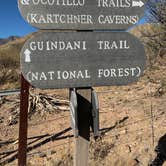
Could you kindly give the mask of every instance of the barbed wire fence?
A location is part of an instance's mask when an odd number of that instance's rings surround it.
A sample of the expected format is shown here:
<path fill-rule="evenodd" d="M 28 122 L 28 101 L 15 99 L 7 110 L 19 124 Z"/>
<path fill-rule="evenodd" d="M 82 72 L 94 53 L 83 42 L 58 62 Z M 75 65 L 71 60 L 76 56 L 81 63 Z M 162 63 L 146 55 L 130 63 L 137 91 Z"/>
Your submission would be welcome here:
<path fill-rule="evenodd" d="M 121 122 L 122 118 L 112 126 L 109 128 L 100 129 L 101 135 L 101 139 L 104 140 L 108 140 L 111 138 L 116 138 L 125 135 L 127 135 L 138 132 L 144 132 L 146 128 L 151 130 L 152 150 L 153 151 L 156 143 L 155 138 L 159 139 L 155 135 L 155 130 L 160 126 L 155 126 L 154 124 L 156 119 L 160 119 L 164 117 L 166 117 L 166 113 L 157 113 L 159 114 L 154 113 L 153 104 L 152 99 L 150 102 L 150 106 L 144 107 L 144 109 L 150 108 L 150 114 L 144 116 L 144 118 L 136 120 L 129 122 L 123 121 Z M 50 147 L 42 148 L 41 150 L 37 150 L 35 152 L 33 148 L 35 145 L 31 146 L 30 149 L 27 154 L 27 157 L 33 157 L 42 153 L 50 153 L 54 150 L 60 147 L 65 147 L 63 146 L 68 145 L 68 153 L 71 153 L 71 148 L 73 143 L 71 130 L 67 129 L 69 130 L 64 134 L 69 133 L 68 135 L 64 135 L 63 132 L 54 140 L 58 141 L 63 140 L 61 139 L 68 140 L 58 144 L 53 145 Z M 13 150 L 0 152 L 0 165 L 8 163 L 13 161 L 18 158 L 17 157 L 17 149 Z M 52 131 L 49 131 L 49 133 L 38 136 L 33 135 L 28 138 L 28 140 L 32 140 L 32 142 L 28 142 L 28 146 L 35 143 L 40 140 L 43 139 L 50 139 L 50 141 L 54 141 L 50 138 L 56 135 L 56 133 Z M 150 120 L 150 126 L 134 130 L 131 130 L 124 132 L 124 128 L 122 131 L 121 128 L 123 128 L 128 127 L 132 125 L 137 124 L 138 125 L 144 121 L 148 121 L 146 120 Z M 70 118 L 70 115 L 66 115 L 58 118 L 54 118 L 50 120 L 36 123 L 30 123 L 28 128 L 32 128 L 36 126 L 42 125 L 45 123 L 49 123 L 53 121 L 57 122 L 63 119 Z M 128 142 L 124 139 L 119 142 L 115 144 L 111 150 L 122 158 L 124 157 L 122 156 L 116 152 L 116 148 L 117 146 L 126 145 L 130 143 L 136 139 Z M 12 140 L 0 141 L 0 145 L 2 146 L 5 144 L 11 145 L 15 145 L 18 143 L 18 139 L 14 139 L 16 140 Z M 101 114 L 106 114 L 110 112 L 108 111 L 100 111 L 101 116 L 103 115 Z M 110 91 L 99 91 L 96 93 L 110 93 Z M 113 135 L 111 131 L 117 132 Z M 136 116 L 131 118 L 137 118 L 137 116 Z M 41 146 L 39 146 L 40 148 L 43 144 L 41 143 Z M 34 152 L 31 152 L 32 149 Z"/>
<path fill-rule="evenodd" d="M 141 131 L 143 132 L 144 130 L 150 128 L 148 127 L 139 129 L 130 131 L 128 131 L 125 133 L 120 133 L 124 130 L 118 130 L 119 129 L 123 127 L 131 126 L 133 124 L 138 124 L 142 122 L 143 121 L 147 120 L 151 120 L 152 118 L 152 116 L 146 116 L 148 117 L 139 120 L 128 123 L 120 127 L 121 126 L 119 126 L 115 129 L 119 131 L 118 132 L 117 134 L 106 134 L 108 135 L 102 134 L 102 130 L 101 133 L 102 135 L 104 140 L 119 136 L 126 135 L 127 135 Z M 43 149 L 42 148 L 42 153 L 47 152 L 47 153 L 52 151 L 52 150 L 57 148 L 58 147 L 63 147 L 64 145 L 74 143 L 71 141 L 69 142 L 61 143 L 54 146 L 53 146 Z M 38 151 L 26 154 L 29 156 L 32 156 L 41 154 L 41 150 L 39 151 Z M 12 150 L 14 151 L 6 152 L 2 152 L 0 153 L 1 157 L 3 155 L 17 152 L 17 150 Z M 116 144 L 116 146 L 124 144 L 128 145 L 127 144 L 132 142 L 133 141 L 128 142 L 124 141 L 125 142 L 122 141 L 121 140 L 119 144 Z M 40 136 L 44 138 L 49 136 L 50 137 L 54 135 L 56 133 L 49 133 L 51 134 L 41 135 L 43 136 Z M 153 116 L 153 118 L 161 118 L 165 115 L 164 114 L 160 114 L 156 116 Z M 32 136 L 34 137 L 30 137 L 29 140 L 31 140 L 39 137 L 35 136 Z M 70 137 L 73 137 L 73 135 L 71 135 L 67 136 L 68 140 Z M 12 140 L 11 143 L 18 141 L 16 140 Z M 58 119 L 56 117 L 56 120 L 61 120 L 62 117 Z M 156 127 L 153 126 L 153 131 L 154 129 L 154 128 L 158 128 L 158 126 Z M 154 133 L 152 136 L 152 137 L 154 141 Z M 68 116 L 64 116 L 63 118 L 70 117 Z M 39 124 L 34 124 L 34 126 L 37 125 L 41 125 Z M 16 155 L 15 160 L 17 157 Z M 33 127 L 33 125 L 30 126 Z"/>

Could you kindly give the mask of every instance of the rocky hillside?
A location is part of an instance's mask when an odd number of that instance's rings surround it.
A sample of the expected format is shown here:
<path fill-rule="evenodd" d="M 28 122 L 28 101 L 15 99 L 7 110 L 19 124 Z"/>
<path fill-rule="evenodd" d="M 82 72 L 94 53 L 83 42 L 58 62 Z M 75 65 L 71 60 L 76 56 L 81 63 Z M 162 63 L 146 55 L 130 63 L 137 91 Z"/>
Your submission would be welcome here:
<path fill-rule="evenodd" d="M 0 45 L 1 45 L 5 44 L 11 41 L 14 41 L 20 38 L 21 37 L 15 36 L 10 36 L 10 37 L 2 39 L 1 37 L 0 40 Z"/>

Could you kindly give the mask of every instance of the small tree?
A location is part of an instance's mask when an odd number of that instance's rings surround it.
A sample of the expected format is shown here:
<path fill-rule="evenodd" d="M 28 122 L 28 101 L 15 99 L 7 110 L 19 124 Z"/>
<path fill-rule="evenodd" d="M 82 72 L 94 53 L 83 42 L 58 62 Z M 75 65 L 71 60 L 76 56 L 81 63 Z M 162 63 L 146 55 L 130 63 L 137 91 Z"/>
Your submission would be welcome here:
<path fill-rule="evenodd" d="M 151 23 L 159 23 L 163 26 L 164 24 L 166 27 L 166 0 L 149 0 L 147 3 L 146 7 L 147 11 L 147 13 L 146 20 Z"/>
<path fill-rule="evenodd" d="M 143 40 L 147 50 L 148 50 L 148 55 L 149 61 L 151 65 L 156 61 L 156 59 L 158 56 L 163 57 L 166 53 L 166 0 L 150 0 L 147 2 L 146 9 L 147 9 L 146 16 L 146 20 L 148 23 L 157 24 L 155 25 L 154 25 L 151 31 L 141 31 L 143 38 Z"/>

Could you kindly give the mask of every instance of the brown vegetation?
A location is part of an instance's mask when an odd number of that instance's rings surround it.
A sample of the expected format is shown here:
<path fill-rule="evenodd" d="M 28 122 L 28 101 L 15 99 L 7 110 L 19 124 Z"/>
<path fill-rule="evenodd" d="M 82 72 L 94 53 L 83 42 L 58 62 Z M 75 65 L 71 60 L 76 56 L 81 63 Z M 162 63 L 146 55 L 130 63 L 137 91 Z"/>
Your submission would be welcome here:
<path fill-rule="evenodd" d="M 17 88 L 21 85 L 19 85 L 20 61 L 20 52 L 23 45 L 25 41 L 29 36 L 26 37 L 20 38 L 19 38 L 13 41 L 9 41 L 9 42 L 2 45 L 0 45 L 0 70 L 1 68 L 0 75 L 0 83 L 1 89 L 4 89 Z"/>

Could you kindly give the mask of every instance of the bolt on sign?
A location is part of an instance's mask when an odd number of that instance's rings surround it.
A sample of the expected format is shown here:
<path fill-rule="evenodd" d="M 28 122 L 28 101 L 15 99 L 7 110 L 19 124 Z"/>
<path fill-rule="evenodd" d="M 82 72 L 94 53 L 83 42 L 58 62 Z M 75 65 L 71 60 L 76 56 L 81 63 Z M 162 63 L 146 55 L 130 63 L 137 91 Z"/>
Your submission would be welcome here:
<path fill-rule="evenodd" d="M 20 11 L 25 20 L 33 26 L 42 29 L 70 29 L 79 30 L 112 29 L 126 29 L 133 25 L 137 23 L 144 14 L 145 4 L 147 0 L 19 0 L 18 3 Z"/>
<path fill-rule="evenodd" d="M 29 83 L 35 87 L 43 89 L 60 88 L 88 87 L 95 86 L 118 85 L 126 85 L 133 82 L 137 81 L 138 79 L 143 73 L 145 66 L 145 62 L 146 60 L 144 48 L 140 41 L 135 37 L 127 32 L 69 32 L 43 32 L 35 35 L 27 41 L 22 49 L 21 54 L 21 69 L 24 77 Z"/>

